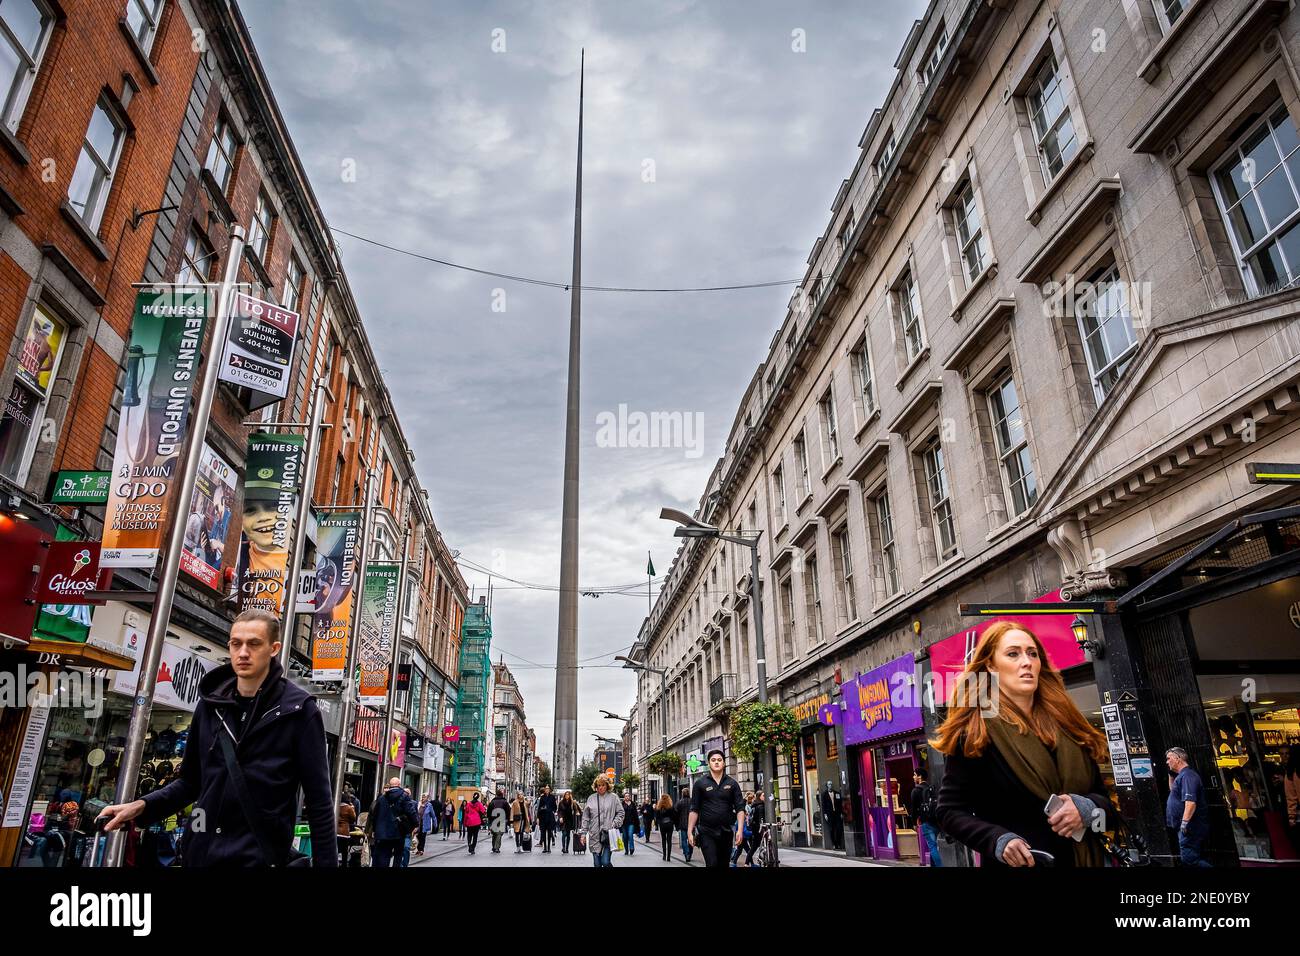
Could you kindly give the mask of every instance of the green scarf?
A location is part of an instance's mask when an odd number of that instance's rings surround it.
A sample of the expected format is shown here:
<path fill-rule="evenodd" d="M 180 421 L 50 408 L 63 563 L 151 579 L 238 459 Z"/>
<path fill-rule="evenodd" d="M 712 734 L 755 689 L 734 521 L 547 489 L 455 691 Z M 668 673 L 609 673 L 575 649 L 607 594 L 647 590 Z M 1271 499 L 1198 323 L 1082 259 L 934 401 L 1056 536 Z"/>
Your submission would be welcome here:
<path fill-rule="evenodd" d="M 1093 763 L 1079 744 L 1058 728 L 1056 749 L 1050 752 L 1035 733 L 1017 731 L 1016 727 L 1002 718 L 986 719 L 985 724 L 992 741 L 1022 785 L 1045 804 L 1052 794 L 1087 794 L 1093 779 Z M 1082 841 L 1076 843 L 1072 840 L 1075 866 L 1101 867 L 1105 863 L 1104 854 L 1090 827 Z"/>

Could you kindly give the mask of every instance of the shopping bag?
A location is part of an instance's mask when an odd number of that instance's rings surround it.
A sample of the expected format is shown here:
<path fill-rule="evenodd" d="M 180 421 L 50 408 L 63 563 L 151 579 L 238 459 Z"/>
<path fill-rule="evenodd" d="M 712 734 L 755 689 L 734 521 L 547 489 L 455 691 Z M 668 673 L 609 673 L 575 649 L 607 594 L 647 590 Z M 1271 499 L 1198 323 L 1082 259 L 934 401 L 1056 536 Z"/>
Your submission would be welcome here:
<path fill-rule="evenodd" d="M 615 828 L 608 829 L 608 836 L 611 852 L 617 850 L 623 850 L 624 846 L 621 831 Z"/>

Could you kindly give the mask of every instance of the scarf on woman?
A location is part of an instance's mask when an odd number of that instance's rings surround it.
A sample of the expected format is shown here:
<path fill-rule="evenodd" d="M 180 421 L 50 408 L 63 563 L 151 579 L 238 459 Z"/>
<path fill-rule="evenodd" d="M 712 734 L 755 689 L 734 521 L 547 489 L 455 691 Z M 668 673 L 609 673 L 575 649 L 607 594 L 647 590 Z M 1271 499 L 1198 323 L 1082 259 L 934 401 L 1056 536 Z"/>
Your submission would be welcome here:
<path fill-rule="evenodd" d="M 1093 779 L 1093 763 L 1079 744 L 1058 728 L 1056 748 L 1049 750 L 1034 732 L 1021 732 L 1012 724 L 999 717 L 986 720 L 986 727 L 992 741 L 1022 785 L 1045 804 L 1052 794 L 1087 794 Z M 1104 852 L 1085 820 L 1085 836 L 1081 842 L 1072 841 L 1075 866 L 1101 867 L 1105 863 Z"/>

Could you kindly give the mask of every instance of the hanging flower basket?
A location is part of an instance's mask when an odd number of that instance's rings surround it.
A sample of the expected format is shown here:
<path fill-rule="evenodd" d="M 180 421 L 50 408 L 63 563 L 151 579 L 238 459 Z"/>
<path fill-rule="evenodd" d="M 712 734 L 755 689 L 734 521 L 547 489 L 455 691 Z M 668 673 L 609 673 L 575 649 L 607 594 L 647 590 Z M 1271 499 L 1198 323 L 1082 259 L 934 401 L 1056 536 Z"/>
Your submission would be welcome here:
<path fill-rule="evenodd" d="M 678 752 L 668 752 L 659 752 L 650 756 L 648 760 L 649 769 L 656 774 L 665 775 L 675 775 L 681 773 L 682 757 Z"/>
<path fill-rule="evenodd" d="M 751 702 L 735 710 L 731 715 L 731 749 L 740 759 L 751 760 L 755 754 L 774 748 L 783 753 L 793 753 L 798 743 L 800 730 L 799 721 L 791 709 L 780 704 Z"/>

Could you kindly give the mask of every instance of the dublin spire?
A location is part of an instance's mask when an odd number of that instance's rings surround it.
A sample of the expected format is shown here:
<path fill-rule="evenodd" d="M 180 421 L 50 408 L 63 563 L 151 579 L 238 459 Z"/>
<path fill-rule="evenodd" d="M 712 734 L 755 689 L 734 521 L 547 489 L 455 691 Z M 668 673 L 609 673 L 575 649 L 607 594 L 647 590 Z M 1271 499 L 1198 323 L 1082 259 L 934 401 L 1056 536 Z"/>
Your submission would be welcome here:
<path fill-rule="evenodd" d="M 561 545 L 560 594 L 558 622 L 554 733 L 554 779 L 561 788 L 566 787 L 576 767 L 577 729 L 577 604 L 578 592 L 580 347 L 583 96 L 585 77 L 585 49 L 580 62 L 580 84 L 571 295 Z"/>

